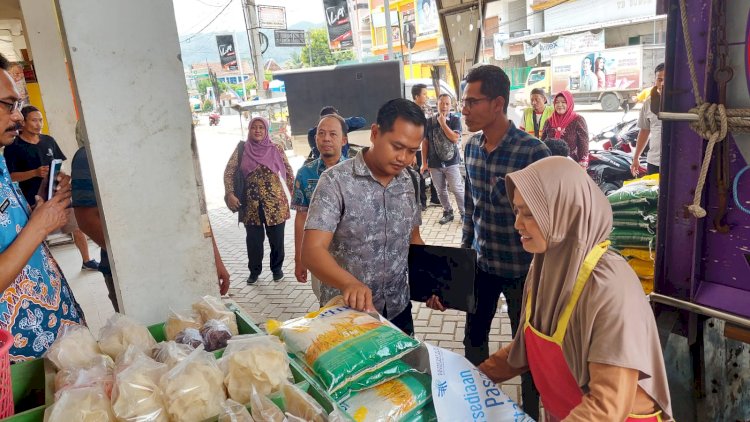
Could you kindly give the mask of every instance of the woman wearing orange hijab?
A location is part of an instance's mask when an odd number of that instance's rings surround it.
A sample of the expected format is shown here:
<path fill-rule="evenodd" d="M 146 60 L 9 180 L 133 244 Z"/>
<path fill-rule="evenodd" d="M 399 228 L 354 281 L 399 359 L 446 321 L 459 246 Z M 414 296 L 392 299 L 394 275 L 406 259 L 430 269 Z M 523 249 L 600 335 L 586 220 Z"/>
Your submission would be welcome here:
<path fill-rule="evenodd" d="M 663 358 L 654 317 L 635 273 L 620 255 L 608 249 L 608 238 L 612 225 L 612 211 L 607 199 L 582 168 L 565 157 L 549 157 L 506 176 L 507 193 L 516 211 L 515 227 L 521 236 L 524 249 L 534 255 L 524 289 L 525 308 L 520 317 L 523 327 L 508 346 L 501 349 L 480 365 L 479 369 L 496 382 L 502 382 L 530 370 L 544 406 L 549 421 L 671 421 L 671 406 Z"/>

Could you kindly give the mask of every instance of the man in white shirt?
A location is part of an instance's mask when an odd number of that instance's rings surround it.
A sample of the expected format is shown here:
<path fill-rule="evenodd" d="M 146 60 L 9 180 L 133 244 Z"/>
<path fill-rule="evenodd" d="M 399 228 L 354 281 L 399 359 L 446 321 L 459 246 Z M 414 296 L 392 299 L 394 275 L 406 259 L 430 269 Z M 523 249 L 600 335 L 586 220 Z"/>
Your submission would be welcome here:
<path fill-rule="evenodd" d="M 652 174 L 659 173 L 661 156 L 661 143 L 662 123 L 658 116 L 665 75 L 665 66 L 663 62 L 655 67 L 655 85 L 649 98 L 644 101 L 639 117 L 638 122 L 639 131 L 634 158 L 631 168 L 632 174 L 637 177 L 639 172 L 640 166 L 638 159 L 648 143 L 650 146 L 647 156 L 647 174 Z"/>

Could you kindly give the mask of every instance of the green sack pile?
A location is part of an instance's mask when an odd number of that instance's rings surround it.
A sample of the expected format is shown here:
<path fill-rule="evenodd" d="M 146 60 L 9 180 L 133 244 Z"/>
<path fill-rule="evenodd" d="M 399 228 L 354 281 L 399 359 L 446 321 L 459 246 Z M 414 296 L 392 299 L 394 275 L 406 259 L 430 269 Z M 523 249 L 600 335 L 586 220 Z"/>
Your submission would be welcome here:
<path fill-rule="evenodd" d="M 643 180 L 626 185 L 607 196 L 613 211 L 613 229 L 609 239 L 615 249 L 634 248 L 652 250 L 655 244 L 657 217 L 657 203 L 659 194 L 658 187 L 653 181 Z"/>

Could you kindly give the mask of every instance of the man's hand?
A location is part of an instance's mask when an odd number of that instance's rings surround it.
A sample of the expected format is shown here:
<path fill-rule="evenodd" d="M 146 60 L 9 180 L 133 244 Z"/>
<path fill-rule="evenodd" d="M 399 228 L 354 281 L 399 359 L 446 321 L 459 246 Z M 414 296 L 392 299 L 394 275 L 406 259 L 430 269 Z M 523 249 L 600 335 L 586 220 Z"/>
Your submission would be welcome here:
<path fill-rule="evenodd" d="M 45 202 L 40 196 L 36 195 L 36 205 L 30 217 L 29 223 L 27 227 L 32 227 L 43 232 L 45 236 L 67 224 L 67 214 L 66 210 L 70 203 L 71 194 L 69 187 L 66 193 L 57 192 L 51 200 Z"/>
<path fill-rule="evenodd" d="M 237 212 L 241 206 L 239 199 L 231 192 L 227 194 L 227 199 L 226 201 L 229 209 L 233 212 Z"/>
<path fill-rule="evenodd" d="M 295 276 L 298 282 L 302 283 L 306 283 L 308 278 L 308 271 L 307 267 L 304 266 L 301 261 L 295 260 Z"/>
<path fill-rule="evenodd" d="M 359 311 L 370 312 L 374 312 L 375 308 L 372 299 L 372 291 L 362 282 L 357 281 L 348 285 L 342 289 L 342 295 L 346 305 L 351 308 Z"/>
<path fill-rule="evenodd" d="M 228 292 L 230 285 L 230 276 L 225 266 L 221 260 L 216 261 L 217 275 L 219 285 L 219 289 L 220 295 L 224 295 Z"/>
<path fill-rule="evenodd" d="M 40 166 L 40 167 L 36 169 L 36 177 L 45 178 L 48 176 L 50 170 L 49 166 Z"/>
<path fill-rule="evenodd" d="M 428 308 L 444 312 L 446 309 L 442 304 L 439 298 L 435 295 L 434 295 L 429 299 L 425 302 L 425 303 Z"/>
<path fill-rule="evenodd" d="M 631 165 L 631 173 L 635 178 L 639 177 L 640 171 L 640 165 L 638 161 L 639 160 L 634 160 L 634 161 Z"/>

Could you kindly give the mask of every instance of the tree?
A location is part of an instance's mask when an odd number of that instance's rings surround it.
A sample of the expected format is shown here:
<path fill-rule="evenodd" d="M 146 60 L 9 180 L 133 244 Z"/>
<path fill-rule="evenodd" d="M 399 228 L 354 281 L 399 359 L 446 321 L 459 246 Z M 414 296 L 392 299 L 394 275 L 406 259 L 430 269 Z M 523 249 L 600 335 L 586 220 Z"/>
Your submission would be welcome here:
<path fill-rule="evenodd" d="M 293 69 L 298 69 L 304 67 L 304 64 L 299 53 L 295 51 L 291 53 L 290 58 L 290 59 L 286 61 L 285 66 L 286 68 Z"/>
<path fill-rule="evenodd" d="M 328 36 L 327 31 L 323 28 L 309 30 L 310 41 L 308 45 L 302 48 L 300 59 L 303 67 L 311 67 L 312 61 L 312 67 L 334 65 L 340 62 L 354 59 L 354 53 L 350 50 L 344 50 L 335 52 L 331 51 L 328 42 Z"/>

